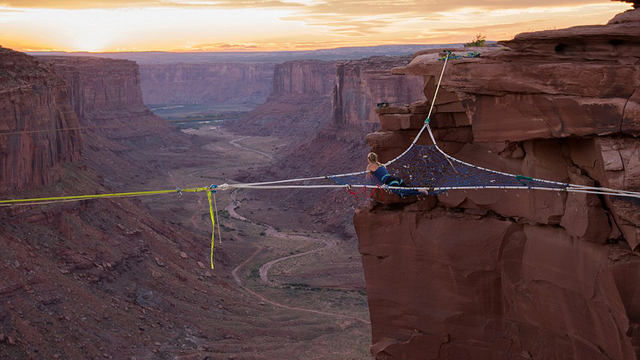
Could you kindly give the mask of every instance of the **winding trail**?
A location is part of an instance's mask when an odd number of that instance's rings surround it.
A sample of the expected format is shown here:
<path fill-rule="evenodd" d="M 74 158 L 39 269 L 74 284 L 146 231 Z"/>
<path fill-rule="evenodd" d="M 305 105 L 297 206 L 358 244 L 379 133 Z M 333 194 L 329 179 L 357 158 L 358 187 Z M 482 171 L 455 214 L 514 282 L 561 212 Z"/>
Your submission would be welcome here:
<path fill-rule="evenodd" d="M 266 233 L 271 236 L 291 240 L 297 240 L 317 242 L 322 242 L 326 246 L 316 249 L 298 254 L 277 258 L 262 265 L 259 270 L 261 281 L 268 285 L 274 283 L 268 279 L 268 271 L 277 263 L 294 258 L 321 252 L 337 246 L 337 241 L 321 240 L 310 237 L 298 235 L 290 235 L 279 231 L 269 225 L 255 222 L 248 219 L 237 213 L 235 209 L 239 206 L 239 202 L 236 198 L 235 190 L 231 195 L 231 203 L 224 208 L 229 212 L 231 217 L 238 220 L 247 221 L 259 226 L 267 228 Z M 242 280 L 238 274 L 241 269 L 255 258 L 265 248 L 259 245 L 256 250 L 244 261 L 232 271 L 232 275 L 237 285 L 263 302 L 281 308 L 327 316 L 358 321 L 370 325 L 370 321 L 359 317 L 303 308 L 295 307 L 290 306 L 273 301 L 245 286 Z M 236 237 L 239 241 L 243 241 L 240 237 Z"/>
<path fill-rule="evenodd" d="M 333 248 L 338 244 L 334 241 L 326 240 L 321 240 L 305 236 L 293 235 L 282 233 L 271 228 L 266 231 L 266 233 L 271 236 L 291 240 L 321 242 L 325 244 L 325 246 L 320 248 L 297 254 L 287 256 L 270 261 L 261 266 L 259 270 L 260 277 L 263 282 L 267 284 L 276 283 L 275 281 L 270 281 L 268 277 L 268 271 L 275 265 L 283 261 L 316 253 L 318 253 Z"/>
<path fill-rule="evenodd" d="M 232 271 L 232 275 L 237 285 L 241 287 L 246 289 L 244 284 L 238 273 L 241 268 L 250 262 L 265 248 L 261 246 L 257 246 L 257 249 L 246 259 Z M 235 238 L 241 241 L 242 241 L 241 238 L 237 237 Z"/>
<path fill-rule="evenodd" d="M 246 147 L 238 143 L 240 141 L 251 138 L 251 136 L 246 136 L 237 139 L 231 140 L 229 143 L 236 147 L 241 149 L 259 154 L 268 158 L 272 160 L 274 159 L 271 155 L 261 151 L 249 148 Z"/>

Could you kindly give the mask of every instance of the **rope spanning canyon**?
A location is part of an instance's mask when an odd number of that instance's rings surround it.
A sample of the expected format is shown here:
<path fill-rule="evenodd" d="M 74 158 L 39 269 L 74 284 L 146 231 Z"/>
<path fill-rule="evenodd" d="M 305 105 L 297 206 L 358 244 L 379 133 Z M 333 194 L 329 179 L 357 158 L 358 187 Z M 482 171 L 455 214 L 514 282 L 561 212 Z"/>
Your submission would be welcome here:
<path fill-rule="evenodd" d="M 445 153 L 438 145 L 430 125 L 430 120 L 448 61 L 463 58 L 479 57 L 476 55 L 462 56 L 447 52 L 440 60 L 444 62 L 426 120 L 413 141 L 405 151 L 383 165 L 403 179 L 409 185 L 405 187 L 384 185 L 374 179 L 368 171 L 312 177 L 249 183 L 219 184 L 185 189 L 157 190 L 103 194 L 50 197 L 0 200 L 0 206 L 36 205 L 104 198 L 134 197 L 187 192 L 191 193 L 206 192 L 209 204 L 209 210 L 213 228 L 211 246 L 211 266 L 213 269 L 213 254 L 217 208 L 214 195 L 218 191 L 236 189 L 323 189 L 340 188 L 344 189 L 376 187 L 401 196 L 437 194 L 453 190 L 499 189 L 510 190 L 537 190 L 607 195 L 640 199 L 640 192 L 551 181 L 497 171 L 474 165 L 455 158 Z M 432 145 L 416 145 L 425 131 L 429 134 Z M 334 184 L 310 184 L 307 182 L 328 180 Z"/>

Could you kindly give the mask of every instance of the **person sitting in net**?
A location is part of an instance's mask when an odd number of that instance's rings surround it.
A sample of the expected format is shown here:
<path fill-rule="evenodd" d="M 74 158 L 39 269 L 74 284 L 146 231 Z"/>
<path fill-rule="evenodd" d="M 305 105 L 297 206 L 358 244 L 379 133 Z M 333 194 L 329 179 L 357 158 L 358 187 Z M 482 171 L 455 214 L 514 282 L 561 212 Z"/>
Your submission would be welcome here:
<path fill-rule="evenodd" d="M 385 167 L 378 161 L 378 157 L 376 153 L 370 152 L 367 156 L 368 165 L 366 169 L 372 175 L 379 181 L 384 184 L 389 186 L 402 187 L 407 187 L 407 186 L 402 179 L 396 176 L 391 175 Z"/>

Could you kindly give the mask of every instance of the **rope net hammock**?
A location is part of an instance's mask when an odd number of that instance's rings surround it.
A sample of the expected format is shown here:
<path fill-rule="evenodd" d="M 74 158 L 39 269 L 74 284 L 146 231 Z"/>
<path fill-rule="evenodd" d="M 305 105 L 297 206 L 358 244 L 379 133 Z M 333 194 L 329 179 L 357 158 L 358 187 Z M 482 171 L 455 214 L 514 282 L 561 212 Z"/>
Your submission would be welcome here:
<path fill-rule="evenodd" d="M 221 185 L 236 188 L 288 189 L 299 188 L 326 188 L 337 187 L 356 188 L 377 187 L 402 196 L 433 194 L 438 194 L 451 190 L 506 189 L 544 190 L 620 196 L 630 198 L 640 198 L 640 192 L 620 190 L 603 187 L 586 186 L 552 181 L 496 171 L 471 164 L 452 157 L 440 149 L 430 126 L 430 120 L 448 60 L 480 57 L 479 53 L 469 53 L 465 55 L 456 55 L 446 50 L 444 56 L 438 59 L 444 62 L 427 118 L 423 126 L 413 141 L 403 153 L 384 164 L 389 173 L 402 179 L 405 184 L 403 187 L 384 185 L 367 171 L 310 178 L 294 179 L 247 184 Z M 416 145 L 417 142 L 426 130 L 434 145 Z M 313 185 L 308 182 L 321 179 L 330 180 L 333 185 Z M 291 183 L 305 181 L 303 185 L 291 185 Z"/>
<path fill-rule="evenodd" d="M 442 193 L 448 190 L 464 188 L 470 189 L 491 188 L 516 188 L 523 189 L 544 188 L 562 190 L 568 188 L 566 184 L 536 179 L 520 175 L 515 175 L 494 171 L 469 164 L 454 158 L 446 156 L 434 145 L 414 145 L 410 150 L 387 167 L 388 171 L 403 180 L 407 188 L 393 188 L 391 192 L 401 195 L 413 195 L 426 194 L 418 190 L 422 189 L 432 194 Z M 328 176 L 328 179 L 339 185 L 348 185 L 361 184 L 373 186 L 381 186 L 380 182 L 374 177 L 366 173 L 359 173 L 351 175 L 345 175 Z"/>

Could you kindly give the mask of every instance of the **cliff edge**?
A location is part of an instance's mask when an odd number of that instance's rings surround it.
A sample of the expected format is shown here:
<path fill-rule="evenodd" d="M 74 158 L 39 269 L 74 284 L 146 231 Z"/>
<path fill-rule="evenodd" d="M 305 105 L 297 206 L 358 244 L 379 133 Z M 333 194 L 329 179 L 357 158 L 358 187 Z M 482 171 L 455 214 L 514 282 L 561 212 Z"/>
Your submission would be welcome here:
<path fill-rule="evenodd" d="M 53 68 L 37 62 L 33 57 L 0 47 L 0 193 L 6 193 L 20 190 L 24 188 L 46 185 L 59 176 L 57 171 L 60 164 L 80 159 L 81 140 L 78 128 L 78 118 L 69 104 L 69 96 L 64 82 L 57 77 Z M 20 148 L 20 152 L 11 151 Z"/>
<path fill-rule="evenodd" d="M 357 208 L 354 218 L 365 272 L 372 325 L 372 355 L 377 359 L 635 359 L 640 355 L 639 258 L 636 248 L 640 241 L 639 204 L 637 200 L 594 195 L 531 191 L 484 190 L 480 191 L 452 191 L 417 202 L 384 204 L 371 201 Z M 501 171 L 558 181 L 639 191 L 640 111 L 640 9 L 621 14 L 604 26 L 586 26 L 522 34 L 494 49 L 483 49 L 480 57 L 449 62 L 431 121 L 438 144 L 448 153 L 464 161 Z M 443 64 L 436 51 L 419 52 L 408 66 L 394 69 L 394 74 L 424 75 L 426 100 L 404 107 L 379 110 L 381 131 L 367 135 L 368 144 L 386 161 L 403 152 L 423 124 Z M 425 136 L 418 144 L 429 144 Z"/>

